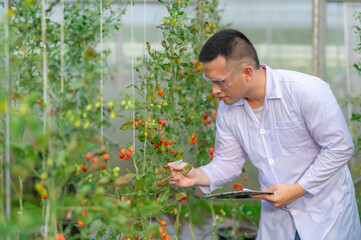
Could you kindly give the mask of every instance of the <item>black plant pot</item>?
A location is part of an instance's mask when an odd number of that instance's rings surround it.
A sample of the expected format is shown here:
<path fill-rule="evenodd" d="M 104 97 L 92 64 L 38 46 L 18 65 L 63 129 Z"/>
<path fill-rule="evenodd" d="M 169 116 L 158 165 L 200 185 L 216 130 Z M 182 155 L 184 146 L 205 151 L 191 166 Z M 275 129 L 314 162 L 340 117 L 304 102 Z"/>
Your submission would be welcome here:
<path fill-rule="evenodd" d="M 239 226 L 237 230 L 235 232 L 232 227 L 222 227 L 217 230 L 218 240 L 252 240 L 256 239 L 257 233 L 257 229 L 249 226 Z"/>

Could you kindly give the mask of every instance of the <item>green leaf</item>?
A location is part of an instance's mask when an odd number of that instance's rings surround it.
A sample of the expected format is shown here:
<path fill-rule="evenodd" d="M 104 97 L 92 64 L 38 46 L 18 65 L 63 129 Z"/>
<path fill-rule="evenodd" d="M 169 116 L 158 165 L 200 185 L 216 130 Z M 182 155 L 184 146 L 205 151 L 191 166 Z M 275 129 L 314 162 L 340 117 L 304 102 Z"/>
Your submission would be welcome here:
<path fill-rule="evenodd" d="M 122 130 L 127 130 L 132 128 L 132 122 L 127 122 L 123 124 L 120 128 Z"/>
<path fill-rule="evenodd" d="M 193 166 L 194 165 L 188 164 L 183 168 L 183 175 L 187 175 L 188 174 L 191 169 L 192 171 Z"/>
<path fill-rule="evenodd" d="M 137 175 L 134 173 L 129 173 L 125 175 L 126 177 L 130 178 L 130 179 L 135 177 Z"/>
<path fill-rule="evenodd" d="M 159 144 L 160 142 L 160 135 L 158 135 L 154 136 L 154 138 L 152 140 L 153 144 Z"/>
<path fill-rule="evenodd" d="M 352 115 L 351 120 L 353 120 L 353 121 L 361 119 L 361 114 L 355 113 L 353 111 Z"/>
<path fill-rule="evenodd" d="M 86 85 L 84 83 L 79 81 L 74 81 L 76 82 L 72 82 L 69 87 L 70 87 L 71 90 L 75 90 L 81 88 L 82 88 Z"/>

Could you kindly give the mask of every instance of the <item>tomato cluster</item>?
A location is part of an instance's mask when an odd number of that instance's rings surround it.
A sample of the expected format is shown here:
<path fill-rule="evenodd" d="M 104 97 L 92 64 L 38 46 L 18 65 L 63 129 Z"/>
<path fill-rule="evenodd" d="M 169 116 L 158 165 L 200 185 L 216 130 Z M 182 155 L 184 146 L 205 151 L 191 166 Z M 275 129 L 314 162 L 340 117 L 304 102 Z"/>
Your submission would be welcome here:
<path fill-rule="evenodd" d="M 133 148 L 132 146 L 130 147 L 128 153 L 127 150 L 124 148 L 122 148 L 119 154 L 119 156 L 121 159 L 125 158 L 123 159 L 128 160 L 130 157 L 131 159 Z"/>

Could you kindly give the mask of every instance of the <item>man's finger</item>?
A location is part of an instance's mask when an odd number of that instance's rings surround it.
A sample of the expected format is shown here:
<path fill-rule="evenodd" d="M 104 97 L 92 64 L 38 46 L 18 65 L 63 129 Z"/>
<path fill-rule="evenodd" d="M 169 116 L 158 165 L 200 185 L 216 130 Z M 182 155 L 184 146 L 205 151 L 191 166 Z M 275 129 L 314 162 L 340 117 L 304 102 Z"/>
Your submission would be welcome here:
<path fill-rule="evenodd" d="M 252 195 L 252 198 L 261 199 L 263 199 L 269 201 L 273 198 L 268 194 L 258 194 L 256 195 Z"/>

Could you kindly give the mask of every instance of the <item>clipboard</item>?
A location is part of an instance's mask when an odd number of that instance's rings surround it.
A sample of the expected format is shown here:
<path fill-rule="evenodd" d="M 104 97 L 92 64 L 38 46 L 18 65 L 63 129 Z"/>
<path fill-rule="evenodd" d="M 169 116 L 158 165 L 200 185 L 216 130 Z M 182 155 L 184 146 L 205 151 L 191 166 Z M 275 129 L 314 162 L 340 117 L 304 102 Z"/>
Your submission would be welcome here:
<path fill-rule="evenodd" d="M 252 196 L 255 195 L 259 195 L 264 194 L 273 195 L 273 192 L 266 192 L 253 190 L 245 188 L 241 191 L 235 191 L 220 193 L 207 195 L 202 197 L 204 199 L 252 199 Z"/>

